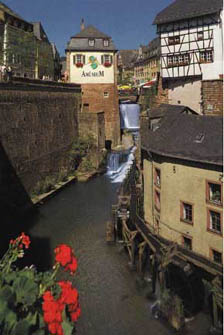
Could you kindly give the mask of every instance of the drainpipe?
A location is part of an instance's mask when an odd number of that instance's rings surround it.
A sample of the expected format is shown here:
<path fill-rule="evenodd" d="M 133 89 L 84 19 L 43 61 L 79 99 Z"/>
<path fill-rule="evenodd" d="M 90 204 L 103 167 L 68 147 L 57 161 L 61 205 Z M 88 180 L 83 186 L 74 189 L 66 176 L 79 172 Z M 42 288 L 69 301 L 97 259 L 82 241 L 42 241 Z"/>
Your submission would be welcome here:
<path fill-rule="evenodd" d="M 3 44 L 3 65 L 5 65 L 6 67 L 7 61 L 7 43 L 8 27 L 8 23 L 6 22 L 4 26 Z"/>
<path fill-rule="evenodd" d="M 147 152 L 151 161 L 151 183 L 152 199 L 152 211 L 153 225 L 154 227 L 154 201 L 153 186 L 153 173 L 154 169 L 153 160 L 152 154 L 148 151 Z"/>

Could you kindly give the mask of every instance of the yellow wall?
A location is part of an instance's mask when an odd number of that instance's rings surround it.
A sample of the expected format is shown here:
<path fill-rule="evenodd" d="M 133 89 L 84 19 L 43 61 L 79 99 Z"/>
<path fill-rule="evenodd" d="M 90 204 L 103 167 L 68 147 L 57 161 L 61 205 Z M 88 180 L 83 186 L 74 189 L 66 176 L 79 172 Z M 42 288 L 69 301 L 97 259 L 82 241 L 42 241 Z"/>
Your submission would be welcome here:
<path fill-rule="evenodd" d="M 161 236 L 182 245 L 182 235 L 192 237 L 192 251 L 211 259 L 211 254 L 210 247 L 221 253 L 223 249 L 222 235 L 207 231 L 207 208 L 222 212 L 222 207 L 209 204 L 206 201 L 206 180 L 220 182 L 220 178 L 221 172 L 184 165 L 163 161 L 160 163 L 154 162 L 144 159 L 143 163 L 144 169 L 144 199 L 145 219 L 156 232 L 158 231 Z M 184 202 L 193 204 L 193 225 L 180 221 L 180 200 Z M 154 185 L 153 175 L 155 167 L 159 168 L 161 172 L 161 187 L 159 188 Z M 154 203 L 154 193 L 156 188 L 160 193 L 160 200 L 161 208 L 159 213 L 155 208 Z M 159 230 L 156 229 L 155 217 L 159 218 Z"/>

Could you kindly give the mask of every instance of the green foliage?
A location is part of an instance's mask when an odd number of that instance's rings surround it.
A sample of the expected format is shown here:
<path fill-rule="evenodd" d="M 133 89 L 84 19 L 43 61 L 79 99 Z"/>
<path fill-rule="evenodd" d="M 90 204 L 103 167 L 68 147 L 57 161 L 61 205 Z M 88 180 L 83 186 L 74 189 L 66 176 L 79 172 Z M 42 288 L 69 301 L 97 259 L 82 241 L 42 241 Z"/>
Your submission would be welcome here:
<path fill-rule="evenodd" d="M 93 135 L 89 134 L 85 136 L 80 136 L 80 137 L 73 141 L 70 152 L 69 153 L 70 167 L 71 171 L 74 171 L 78 166 L 81 162 L 84 157 L 88 155 L 93 148 L 95 148 L 95 140 Z"/>
<path fill-rule="evenodd" d="M 47 176 L 46 178 L 38 182 L 35 186 L 33 190 L 32 195 L 39 195 L 45 193 L 47 193 L 55 189 L 56 179 L 54 176 Z"/>
<path fill-rule="evenodd" d="M 150 108 L 150 107 L 154 101 L 155 97 L 157 94 L 157 89 L 156 85 L 153 85 L 151 88 L 147 89 L 144 90 L 142 106 L 143 108 L 141 109 L 145 110 L 149 108 Z"/>
<path fill-rule="evenodd" d="M 94 168 L 93 163 L 88 158 L 84 158 L 80 166 L 79 170 L 83 172 L 89 172 L 93 170 Z"/>
<path fill-rule="evenodd" d="M 57 176 L 56 181 L 60 183 L 61 182 L 66 182 L 68 179 L 68 171 L 65 169 L 61 169 L 63 170 L 60 170 Z"/>

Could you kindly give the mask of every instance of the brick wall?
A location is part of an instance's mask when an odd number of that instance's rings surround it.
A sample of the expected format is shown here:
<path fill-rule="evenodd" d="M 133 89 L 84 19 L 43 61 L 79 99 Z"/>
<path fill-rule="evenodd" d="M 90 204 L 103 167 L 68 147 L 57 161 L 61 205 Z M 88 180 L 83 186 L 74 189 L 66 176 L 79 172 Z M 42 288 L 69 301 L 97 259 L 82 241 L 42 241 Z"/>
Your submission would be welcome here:
<path fill-rule="evenodd" d="M 223 79 L 219 79 L 221 80 L 214 80 L 202 81 L 202 95 L 203 107 L 202 105 L 203 110 L 203 114 L 212 115 L 223 115 Z"/>
<path fill-rule="evenodd" d="M 74 138 L 78 136 L 78 122 L 77 117 L 80 107 L 81 91 L 79 85 L 61 84 L 47 82 L 23 80 L 25 82 L 0 83 L 0 140 L 2 145 L 11 164 L 26 190 L 30 191 L 39 180 L 46 176 L 57 172 L 63 167 L 68 167 L 68 151 Z"/>
<path fill-rule="evenodd" d="M 120 142 L 120 121 L 118 99 L 118 94 L 116 86 L 113 84 L 82 84 L 82 102 L 84 109 L 90 113 L 95 113 L 99 111 L 103 111 L 105 119 L 105 134 L 106 140 L 112 141 L 112 146 L 117 146 Z M 103 96 L 108 93 L 108 97 Z"/>

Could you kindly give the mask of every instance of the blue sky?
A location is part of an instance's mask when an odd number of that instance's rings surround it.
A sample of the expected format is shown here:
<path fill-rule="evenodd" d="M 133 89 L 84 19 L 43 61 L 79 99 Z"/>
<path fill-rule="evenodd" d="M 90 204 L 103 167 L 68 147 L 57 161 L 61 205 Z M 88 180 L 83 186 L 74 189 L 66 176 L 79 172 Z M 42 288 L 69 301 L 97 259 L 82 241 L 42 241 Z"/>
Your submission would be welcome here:
<path fill-rule="evenodd" d="M 35 0 L 3 0 L 1 1 L 15 11 L 27 21 L 40 21 L 50 40 L 55 43 L 59 52 L 63 57 L 66 44 L 70 37 L 80 31 L 80 24 L 81 18 L 84 18 L 86 25 L 91 24 L 103 32 L 111 36 L 115 44 L 118 49 L 133 49 L 138 48 L 140 44 L 146 44 L 156 36 L 156 27 L 151 25 L 156 14 L 172 2 L 172 0 Z"/>

